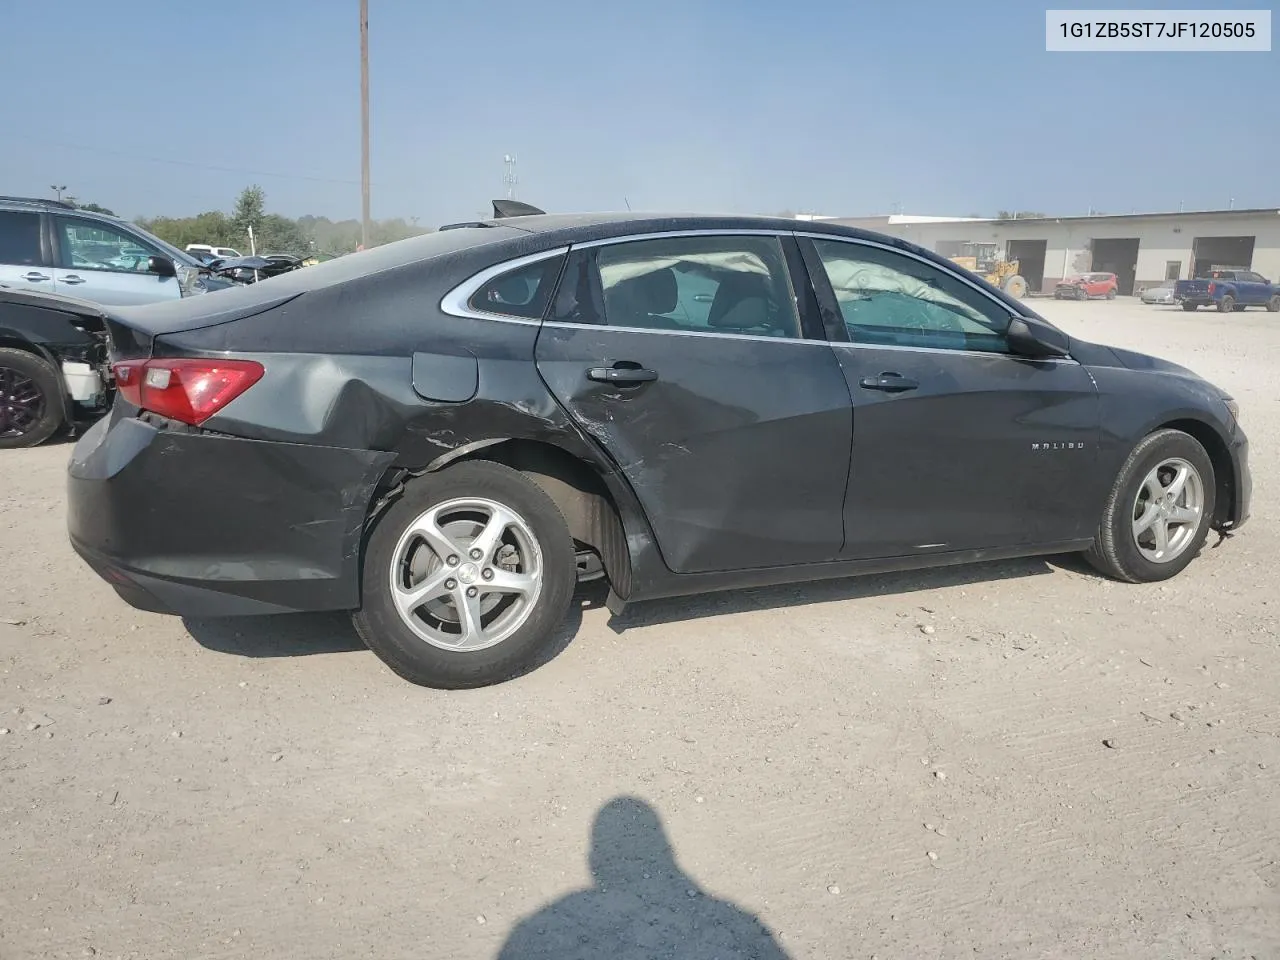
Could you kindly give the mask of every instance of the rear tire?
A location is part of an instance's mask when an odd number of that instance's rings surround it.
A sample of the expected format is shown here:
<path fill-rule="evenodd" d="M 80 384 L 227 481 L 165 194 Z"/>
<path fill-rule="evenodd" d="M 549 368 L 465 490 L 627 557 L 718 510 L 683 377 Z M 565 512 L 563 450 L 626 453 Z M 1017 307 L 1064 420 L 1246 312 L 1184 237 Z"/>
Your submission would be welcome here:
<path fill-rule="evenodd" d="M 1195 558 L 1207 537 L 1215 510 L 1216 481 L 1211 460 L 1200 443 L 1182 430 L 1164 429 L 1152 433 L 1138 443 L 1119 472 L 1105 507 L 1094 542 L 1084 557 L 1103 574 L 1131 583 L 1157 582 L 1176 576 Z M 1181 487 L 1172 500 L 1155 494 L 1166 491 L 1184 467 L 1187 471 Z M 1159 559 L 1160 541 L 1156 539 L 1157 526 L 1165 528 L 1165 559 Z M 1186 510 L 1196 514 L 1194 521 Z"/>
<path fill-rule="evenodd" d="M 1280 295 L 1275 295 L 1267 303 L 1266 308 L 1268 311 L 1273 313 L 1280 312 Z"/>
<path fill-rule="evenodd" d="M 63 384 L 59 372 L 44 359 L 27 351 L 10 348 L 0 348 L 0 450 L 35 446 L 50 438 L 64 424 L 63 401 Z"/>
<path fill-rule="evenodd" d="M 1217 307 L 1218 311 L 1222 313 L 1229 313 L 1233 311 L 1235 307 L 1235 299 L 1229 295 L 1226 295 L 1218 302 Z"/>
<path fill-rule="evenodd" d="M 1112 289 L 1107 292 L 1106 297 L 1107 300 L 1112 300 L 1116 299 L 1117 295 L 1117 291 L 1114 289 Z"/>
<path fill-rule="evenodd" d="M 379 520 L 368 543 L 363 564 L 363 607 L 352 615 L 356 630 L 367 645 L 399 676 L 418 685 L 446 689 L 472 688 L 500 682 L 528 669 L 552 642 L 566 616 L 577 581 L 574 544 L 562 514 L 550 497 L 522 474 L 506 466 L 486 461 L 468 461 L 416 479 Z"/>

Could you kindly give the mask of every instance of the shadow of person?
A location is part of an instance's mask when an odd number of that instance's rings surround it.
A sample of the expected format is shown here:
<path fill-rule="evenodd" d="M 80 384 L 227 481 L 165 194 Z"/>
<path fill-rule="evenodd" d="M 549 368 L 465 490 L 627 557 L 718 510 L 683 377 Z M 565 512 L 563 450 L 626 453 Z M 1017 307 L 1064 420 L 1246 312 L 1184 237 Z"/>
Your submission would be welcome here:
<path fill-rule="evenodd" d="M 788 960 L 771 932 L 758 918 L 731 903 L 706 894 L 678 865 L 657 813 L 646 803 L 633 797 L 617 797 L 600 809 L 593 824 L 589 862 L 594 884 L 590 889 L 569 894 L 518 923 L 504 943 L 497 960 L 572 960 L 653 960 L 670 957 L 679 960 Z"/>

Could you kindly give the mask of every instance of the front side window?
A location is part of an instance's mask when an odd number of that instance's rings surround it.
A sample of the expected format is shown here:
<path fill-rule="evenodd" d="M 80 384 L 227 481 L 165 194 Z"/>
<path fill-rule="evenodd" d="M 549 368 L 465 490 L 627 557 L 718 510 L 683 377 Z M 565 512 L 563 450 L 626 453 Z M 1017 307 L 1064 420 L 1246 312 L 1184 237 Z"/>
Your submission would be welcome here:
<path fill-rule="evenodd" d="M 0 264 L 24 266 L 39 266 L 42 260 L 40 230 L 40 217 L 37 213 L 14 211 L 0 211 Z"/>
<path fill-rule="evenodd" d="M 713 235 L 630 241 L 598 248 L 595 258 L 603 304 L 603 321 L 610 326 L 658 330 L 796 338 L 801 336 L 798 314 L 780 242 L 776 237 Z M 587 301 L 579 300 L 579 322 L 585 319 L 580 310 Z"/>
<path fill-rule="evenodd" d="M 923 261 L 888 250 L 856 243 L 817 240 L 813 241 L 830 282 L 851 340 L 856 343 L 996 352 L 1007 352 L 1006 332 L 1012 315 L 1005 309 L 953 275 Z"/>
<path fill-rule="evenodd" d="M 60 216 L 57 222 L 61 268 L 76 270 L 91 270 L 127 273 L 147 273 L 149 258 L 159 253 L 139 238 L 101 222 Z"/>
<path fill-rule="evenodd" d="M 519 267 L 489 280 L 474 293 L 469 302 L 470 308 L 481 312 L 528 319 L 542 319 L 560 272 L 564 257 L 556 256 Z"/>

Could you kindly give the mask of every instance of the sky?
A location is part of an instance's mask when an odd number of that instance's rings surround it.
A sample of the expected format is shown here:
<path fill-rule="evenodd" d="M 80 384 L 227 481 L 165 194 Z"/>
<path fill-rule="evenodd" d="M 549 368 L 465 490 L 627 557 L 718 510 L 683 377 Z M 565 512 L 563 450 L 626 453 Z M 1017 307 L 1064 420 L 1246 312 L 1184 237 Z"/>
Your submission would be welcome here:
<path fill-rule="evenodd" d="M 517 197 L 549 211 L 646 210 L 762 213 L 992 215 L 1000 208 L 1072 213 L 1280 206 L 1280 41 L 1270 53 L 1046 53 L 1044 4 L 1022 0 L 609 0 L 470 0 L 370 0 L 372 211 L 375 218 L 414 217 L 424 226 L 477 217 L 505 192 L 503 155 L 517 156 Z M 0 127 L 0 194 L 49 196 L 51 184 L 128 216 L 183 215 L 231 207 L 243 186 L 260 183 L 274 212 L 342 219 L 360 216 L 359 0 L 223 0 L 206 4 L 125 4 L 86 0 L 0 0 L 0 85 L 10 106 Z M 1252 5 L 1160 0 L 1164 8 Z M 1055 9 L 1102 5 L 1053 1 Z"/>

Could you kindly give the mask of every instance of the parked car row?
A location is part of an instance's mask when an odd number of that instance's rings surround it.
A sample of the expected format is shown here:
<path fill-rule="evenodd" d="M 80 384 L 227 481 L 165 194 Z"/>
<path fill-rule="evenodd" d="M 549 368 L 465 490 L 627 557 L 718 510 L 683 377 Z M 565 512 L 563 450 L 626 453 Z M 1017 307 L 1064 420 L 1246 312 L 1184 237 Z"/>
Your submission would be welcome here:
<path fill-rule="evenodd" d="M 83 309 L 86 302 L 114 308 L 185 299 L 299 269 L 304 261 L 293 256 L 241 257 L 234 249 L 192 246 L 183 252 L 130 222 L 112 216 L 85 211 L 54 200 L 0 196 L 0 448 L 36 445 L 66 426 L 107 409 L 114 393 L 114 380 L 107 361 L 106 331 L 99 312 Z"/>

